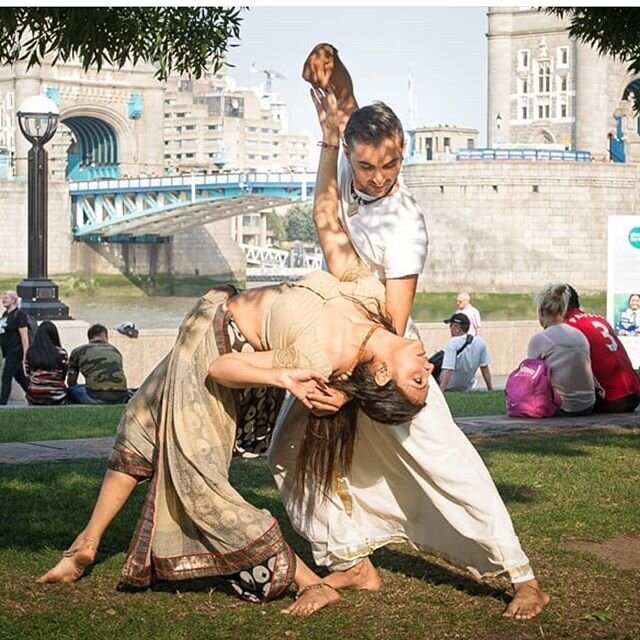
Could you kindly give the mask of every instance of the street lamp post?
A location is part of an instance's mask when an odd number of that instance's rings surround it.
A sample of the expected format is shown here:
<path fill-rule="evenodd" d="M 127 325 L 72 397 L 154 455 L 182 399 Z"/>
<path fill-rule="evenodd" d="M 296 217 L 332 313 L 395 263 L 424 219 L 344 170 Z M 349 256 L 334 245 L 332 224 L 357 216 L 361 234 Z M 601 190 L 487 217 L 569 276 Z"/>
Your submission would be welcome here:
<path fill-rule="evenodd" d="M 59 118 L 59 110 L 54 102 L 44 96 L 34 96 L 27 99 L 21 106 L 17 113 L 19 127 L 25 137 L 33 146 L 28 153 L 28 275 L 17 287 L 17 293 L 22 299 L 22 309 L 39 320 L 46 319 L 69 319 L 69 308 L 58 299 L 58 286 L 47 275 L 47 213 L 48 155 L 43 146 L 54 136 Z"/>

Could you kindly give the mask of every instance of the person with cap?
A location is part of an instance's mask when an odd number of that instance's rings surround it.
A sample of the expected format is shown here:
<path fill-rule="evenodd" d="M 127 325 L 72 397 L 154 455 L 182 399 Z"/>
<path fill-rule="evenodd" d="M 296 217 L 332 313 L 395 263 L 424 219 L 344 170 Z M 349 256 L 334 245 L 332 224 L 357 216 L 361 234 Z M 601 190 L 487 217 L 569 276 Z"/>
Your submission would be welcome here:
<path fill-rule="evenodd" d="M 470 318 L 463 313 L 456 313 L 443 321 L 449 325 L 451 336 L 444 351 L 444 355 L 440 377 L 440 387 L 442 391 L 469 391 L 475 388 L 477 384 L 475 376 L 479 367 L 487 389 L 490 392 L 493 388 L 489 364 L 489 357 L 486 343 L 480 336 L 474 336 L 469 333 L 470 325 Z"/>

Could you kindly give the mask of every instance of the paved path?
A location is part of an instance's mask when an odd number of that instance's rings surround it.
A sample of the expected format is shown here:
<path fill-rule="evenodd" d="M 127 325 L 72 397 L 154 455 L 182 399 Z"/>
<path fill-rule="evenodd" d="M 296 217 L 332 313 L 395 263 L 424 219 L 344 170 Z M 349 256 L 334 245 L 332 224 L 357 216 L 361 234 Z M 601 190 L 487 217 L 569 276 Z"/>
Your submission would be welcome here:
<path fill-rule="evenodd" d="M 566 435 L 578 433 L 631 433 L 640 434 L 640 411 L 629 414 L 602 414 L 580 417 L 534 420 L 511 418 L 503 415 L 468 418 L 460 418 L 455 420 L 466 435 L 473 441 L 509 435 Z M 38 441 L 34 442 L 0 444 L 0 464 L 16 464 L 46 461 L 92 458 L 105 458 L 109 455 L 113 442 L 113 437 L 83 439 Z"/>

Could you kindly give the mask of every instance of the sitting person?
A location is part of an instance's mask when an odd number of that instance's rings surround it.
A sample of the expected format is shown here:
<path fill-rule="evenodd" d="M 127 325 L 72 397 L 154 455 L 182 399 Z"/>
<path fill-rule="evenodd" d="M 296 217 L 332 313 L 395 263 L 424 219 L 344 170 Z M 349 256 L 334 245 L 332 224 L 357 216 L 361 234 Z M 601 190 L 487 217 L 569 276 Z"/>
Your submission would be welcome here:
<path fill-rule="evenodd" d="M 628 299 L 628 307 L 622 311 L 621 315 L 616 325 L 616 330 L 618 335 L 627 336 L 635 336 L 640 334 L 640 294 L 631 294 Z"/>
<path fill-rule="evenodd" d="M 479 336 L 473 336 L 469 333 L 470 325 L 469 317 L 463 313 L 455 313 L 443 322 L 449 324 L 451 337 L 448 342 L 445 349 L 440 376 L 440 388 L 444 391 L 469 391 L 475 388 L 477 384 L 475 376 L 479 367 L 488 391 L 493 390 L 491 374 L 489 367 L 489 357 L 486 342 Z"/>
<path fill-rule="evenodd" d="M 65 404 L 67 400 L 67 388 L 65 384 L 68 362 L 68 352 L 62 347 L 57 327 L 53 322 L 44 320 L 40 323 L 34 337 L 33 342 L 27 351 L 25 361 L 25 369 L 29 381 L 26 395 L 27 403 L 34 405 L 48 405 Z"/>
<path fill-rule="evenodd" d="M 114 404 L 125 403 L 129 398 L 126 378 L 123 368 L 122 356 L 118 349 L 108 342 L 108 329 L 100 324 L 95 324 L 88 328 L 87 334 L 89 342 L 72 350 L 69 361 L 67 380 L 69 398 L 71 402 L 79 404 Z M 85 384 L 76 383 L 80 372 L 85 377 Z"/>
<path fill-rule="evenodd" d="M 585 415 L 592 412 L 595 402 L 595 385 L 591 365 L 589 343 L 581 331 L 565 323 L 564 319 L 569 305 L 570 293 L 569 285 L 565 283 L 547 284 L 535 297 L 539 321 L 544 330 L 531 338 L 528 345 L 528 358 L 544 360 L 548 366 L 552 385 L 561 400 L 561 406 L 556 415 Z"/>
<path fill-rule="evenodd" d="M 339 412 L 324 418 L 310 417 L 303 466 L 321 484 L 331 480 L 336 466 L 348 468 L 357 431 L 358 409 L 382 422 L 407 422 L 425 406 L 430 368 L 422 343 L 395 335 L 380 303 L 382 285 L 354 262 L 341 271 L 342 279 L 320 271 L 297 282 L 234 293 L 230 286 L 209 290 L 182 322 L 174 348 L 150 374 L 126 407 L 96 506 L 85 528 L 55 567 L 39 578 L 37 582 L 70 582 L 78 579 L 94 560 L 101 537 L 138 482 L 150 479 L 148 494 L 121 577 L 122 583 L 144 588 L 155 579 L 178 580 L 224 575 L 239 596 L 255 603 L 278 597 L 295 581 L 299 598 L 284 611 L 294 615 L 307 615 L 339 600 L 338 592 L 311 571 L 286 543 L 274 517 L 246 502 L 231 485 L 228 476 L 232 453 L 264 451 L 285 390 L 290 392 L 310 409 L 328 381 L 351 398 Z M 248 389 L 256 387 L 255 401 L 243 401 Z M 243 408 L 251 410 L 245 421 Z"/>
<path fill-rule="evenodd" d="M 594 411 L 606 413 L 634 411 L 640 403 L 640 378 L 634 369 L 625 348 L 606 319 L 598 314 L 584 312 L 581 308 L 578 294 L 573 287 L 569 286 L 570 296 L 565 321 L 569 326 L 574 327 L 583 333 L 589 343 L 591 366 L 596 385 L 596 399 Z"/>

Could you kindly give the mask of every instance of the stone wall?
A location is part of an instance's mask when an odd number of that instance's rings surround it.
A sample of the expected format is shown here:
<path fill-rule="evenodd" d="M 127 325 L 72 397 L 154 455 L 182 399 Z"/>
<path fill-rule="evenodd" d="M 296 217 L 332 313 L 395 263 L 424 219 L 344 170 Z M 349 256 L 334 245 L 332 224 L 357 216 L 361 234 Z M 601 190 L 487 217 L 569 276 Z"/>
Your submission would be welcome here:
<path fill-rule="evenodd" d="M 217 280 L 244 279 L 246 263 L 243 252 L 231 237 L 231 219 L 222 220 L 176 234 L 169 244 L 85 243 L 73 241 L 71 207 L 67 181 L 50 180 L 48 190 L 48 275 L 77 272 L 86 275 L 97 273 L 121 273 L 139 275 L 152 275 L 158 273 L 170 273 L 176 275 L 210 275 Z M 2 205 L 2 224 L 0 228 L 0 274 L 26 276 L 28 219 L 26 179 L 0 181 L 0 201 Z"/>
<path fill-rule="evenodd" d="M 636 214 L 640 208 L 639 165 L 596 163 L 568 163 L 498 161 L 494 162 L 434 162 L 406 167 L 403 176 L 425 214 L 430 240 L 429 255 L 424 273 L 420 279 L 419 290 L 452 291 L 463 289 L 486 292 L 535 291 L 548 281 L 569 280 L 581 293 L 606 290 L 607 214 Z"/>
<path fill-rule="evenodd" d="M 403 177 L 425 213 L 431 241 L 425 273 L 420 278 L 419 290 L 440 291 L 467 289 L 477 292 L 533 292 L 550 280 L 569 280 L 583 293 L 606 290 L 607 218 L 608 214 L 636 214 L 640 209 L 640 164 L 496 161 L 492 162 L 433 162 L 405 167 Z M 224 220 L 177 234 L 168 245 L 85 244 L 72 241 L 70 205 L 65 182 L 53 181 L 49 188 L 49 273 L 132 273 L 138 275 L 160 273 L 213 275 L 216 279 L 243 279 L 245 266 L 243 253 L 231 238 L 231 220 Z M 0 229 L 0 273 L 16 275 L 26 272 L 27 230 L 26 181 L 0 181 L 0 197 L 3 203 L 3 223 Z"/>
<path fill-rule="evenodd" d="M 26 276 L 27 267 L 28 223 L 27 180 L 0 181 L 0 200 L 2 204 L 0 230 L 0 273 Z M 48 195 L 48 273 L 69 272 L 69 258 L 71 226 L 68 186 L 66 182 L 55 182 L 49 184 Z"/>

